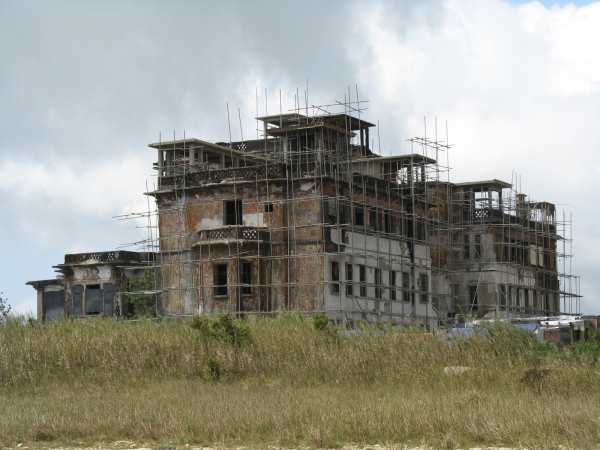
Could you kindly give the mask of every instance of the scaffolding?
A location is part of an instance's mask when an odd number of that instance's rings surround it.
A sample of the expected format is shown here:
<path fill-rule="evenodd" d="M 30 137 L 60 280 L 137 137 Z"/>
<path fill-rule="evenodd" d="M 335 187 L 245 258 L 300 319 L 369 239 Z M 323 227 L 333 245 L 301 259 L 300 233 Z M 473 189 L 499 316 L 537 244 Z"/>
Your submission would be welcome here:
<path fill-rule="evenodd" d="M 279 114 L 259 116 L 257 95 L 257 139 L 244 140 L 239 112 L 241 141 L 231 141 L 231 121 L 227 105 L 228 141 L 215 143 L 184 137 L 150 144 L 157 154 L 155 187 L 148 189 L 148 211 L 119 218 L 144 220 L 149 237 L 135 245 L 157 255 L 147 266 L 155 275 L 154 295 L 158 314 L 179 316 L 205 313 L 268 314 L 290 311 L 325 314 L 335 321 L 389 321 L 403 325 L 434 327 L 463 316 L 579 313 L 579 278 L 573 274 L 571 218 L 558 220 L 552 203 L 527 201 L 511 182 L 451 183 L 448 136 L 439 140 L 437 119 L 430 131 L 425 120 L 423 136 L 407 140 L 408 152 L 385 156 L 375 152 L 370 129 L 376 126 L 362 119 L 369 103 L 360 99 L 357 88 L 354 96 L 349 90 L 342 99 L 327 105 L 309 105 L 306 91 L 303 106 L 297 92 L 293 108 L 284 112 L 280 93 Z"/>

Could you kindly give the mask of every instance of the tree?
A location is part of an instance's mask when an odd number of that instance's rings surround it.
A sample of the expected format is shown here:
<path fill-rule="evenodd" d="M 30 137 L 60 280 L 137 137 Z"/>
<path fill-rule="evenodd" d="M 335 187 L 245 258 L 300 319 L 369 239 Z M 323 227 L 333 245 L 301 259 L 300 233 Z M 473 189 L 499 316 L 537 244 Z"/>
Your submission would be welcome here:
<path fill-rule="evenodd" d="M 125 317 L 132 318 L 155 317 L 157 315 L 156 306 L 156 294 L 151 293 L 155 288 L 155 274 L 152 269 L 146 268 L 143 273 L 129 278 L 128 283 L 128 292 L 123 293 L 124 298 L 123 307 L 123 314 Z"/>
<path fill-rule="evenodd" d="M 5 323 L 11 310 L 12 309 L 8 302 L 8 300 L 3 292 L 0 292 L 0 324 Z"/>

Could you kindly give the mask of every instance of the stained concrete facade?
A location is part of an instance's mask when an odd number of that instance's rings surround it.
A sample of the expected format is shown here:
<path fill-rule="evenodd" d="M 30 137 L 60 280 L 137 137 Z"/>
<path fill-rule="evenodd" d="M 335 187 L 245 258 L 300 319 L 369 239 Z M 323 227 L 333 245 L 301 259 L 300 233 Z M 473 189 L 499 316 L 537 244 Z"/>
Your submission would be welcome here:
<path fill-rule="evenodd" d="M 127 314 L 127 303 L 121 294 L 128 291 L 128 281 L 131 277 L 138 276 L 145 270 L 149 262 L 153 260 L 153 255 L 145 252 L 109 251 L 65 255 L 64 263 L 54 266 L 59 276 L 53 279 L 31 281 L 27 283 L 36 289 L 37 295 L 37 318 L 46 321 L 64 318 L 74 318 L 92 316 L 121 316 Z"/>

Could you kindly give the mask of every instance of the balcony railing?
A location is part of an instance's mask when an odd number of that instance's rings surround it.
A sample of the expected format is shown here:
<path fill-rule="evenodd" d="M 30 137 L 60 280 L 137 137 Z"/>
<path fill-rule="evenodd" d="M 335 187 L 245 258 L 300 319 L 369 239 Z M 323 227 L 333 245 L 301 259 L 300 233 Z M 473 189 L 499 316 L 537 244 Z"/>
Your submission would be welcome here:
<path fill-rule="evenodd" d="M 96 252 L 73 254 L 65 254 L 64 264 L 78 264 L 90 262 L 97 263 L 116 263 L 125 262 L 144 263 L 154 259 L 154 254 L 146 252 L 116 251 L 109 251 L 105 252 Z"/>
<path fill-rule="evenodd" d="M 161 189 L 171 189 L 184 187 L 184 182 L 187 187 L 221 182 L 227 179 L 243 180 L 272 179 L 285 177 L 285 168 L 282 164 L 276 163 L 271 163 L 267 165 L 240 167 L 234 167 L 195 171 L 193 168 L 185 173 L 185 179 L 183 176 L 183 170 L 176 176 L 164 176 L 159 178 Z"/>
<path fill-rule="evenodd" d="M 209 243 L 252 243 L 250 242 L 262 243 L 268 241 L 268 231 L 264 228 L 233 225 L 220 228 L 212 229 L 205 229 L 198 232 L 200 238 L 196 245 L 201 245 Z"/>

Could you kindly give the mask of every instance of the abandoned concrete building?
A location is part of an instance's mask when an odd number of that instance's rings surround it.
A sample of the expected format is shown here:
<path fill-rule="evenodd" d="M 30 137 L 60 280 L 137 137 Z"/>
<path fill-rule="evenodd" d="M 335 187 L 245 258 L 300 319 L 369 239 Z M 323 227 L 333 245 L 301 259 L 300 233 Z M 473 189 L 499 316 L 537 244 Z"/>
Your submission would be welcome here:
<path fill-rule="evenodd" d="M 214 143 L 192 137 L 149 144 L 156 153 L 157 188 L 145 193 L 156 200 L 156 232 L 150 232 L 147 256 L 110 265 L 110 273 L 96 264 L 97 274 L 106 273 L 105 279 L 89 281 L 95 286 L 112 286 L 125 270 L 138 270 L 143 259 L 155 270 L 158 313 L 174 316 L 224 312 L 269 314 L 284 311 L 321 312 L 338 321 L 380 320 L 433 327 L 461 317 L 514 317 L 579 313 L 579 279 L 571 273 L 570 221 L 560 217 L 553 203 L 531 201 L 511 183 L 495 180 L 455 183 L 450 180 L 447 143 L 425 137 L 409 139 L 410 153 L 391 156 L 376 155 L 372 147 L 372 125 L 353 112 L 324 113 L 310 115 L 299 111 L 256 118 L 263 135 L 251 140 Z M 85 292 L 73 291 L 81 280 L 83 262 L 68 264 L 58 266 L 65 277 L 61 280 L 31 282 L 38 290 L 38 298 L 62 296 L 67 311 L 88 313 Z M 109 315 L 119 313 L 115 299 L 101 310 Z M 59 314 L 59 306 L 43 310 L 46 316 Z M 105 297 L 111 299 L 118 288 L 111 287 Z"/>
<path fill-rule="evenodd" d="M 59 275 L 53 279 L 31 281 L 27 283 L 37 290 L 37 317 L 45 321 L 67 317 L 104 316 L 128 316 L 128 303 L 122 294 L 129 291 L 128 281 L 131 277 L 140 275 L 154 260 L 154 255 L 144 252 L 117 251 L 71 254 L 64 255 L 64 263 L 54 266 Z"/>
<path fill-rule="evenodd" d="M 578 312 L 577 278 L 559 270 L 559 259 L 569 257 L 566 251 L 559 251 L 559 243 L 566 245 L 568 221 L 558 221 L 552 203 L 527 201 L 526 195 L 516 192 L 511 184 L 496 180 L 453 184 L 442 176 L 449 171 L 437 159 L 449 150 L 447 144 L 425 138 L 410 139 L 413 153 L 382 157 L 371 150 L 369 132 L 374 125 L 348 113 L 307 116 L 298 112 L 257 118 L 262 122 L 262 139 L 215 143 L 193 138 L 150 144 L 157 152 L 158 189 L 148 193 L 156 199 L 159 229 L 157 243 L 161 284 L 161 303 L 165 313 L 175 315 L 225 311 L 266 313 L 285 310 L 320 311 L 335 320 L 385 320 L 434 326 L 458 315 L 479 316 L 549 315 Z"/>

